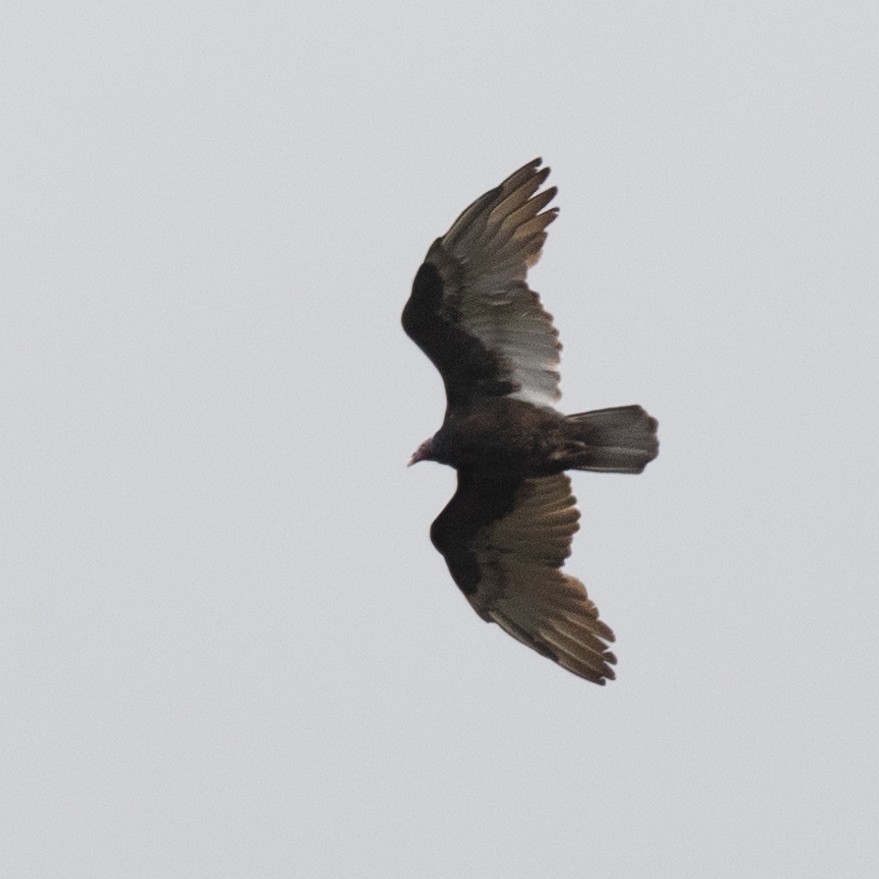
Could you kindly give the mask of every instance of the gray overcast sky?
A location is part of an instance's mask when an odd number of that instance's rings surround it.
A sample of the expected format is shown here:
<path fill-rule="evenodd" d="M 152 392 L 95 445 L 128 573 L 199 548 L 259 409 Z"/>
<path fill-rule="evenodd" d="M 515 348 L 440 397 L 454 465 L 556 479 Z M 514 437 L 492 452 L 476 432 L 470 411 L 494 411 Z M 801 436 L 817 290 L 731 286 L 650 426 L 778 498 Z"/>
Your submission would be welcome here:
<path fill-rule="evenodd" d="M 0 874 L 12 877 L 340 876 L 869 877 L 879 864 L 877 588 L 879 243 L 879 27 L 875 3 L 451 3 L 5 4 L 1 19 L 2 165 L 0 336 L 0 663 Z M 439 426 L 444 403 L 439 375 L 400 329 L 399 314 L 426 248 L 474 198 L 537 154 L 552 167 L 561 213 L 531 280 L 561 328 L 566 411 L 640 402 L 660 420 L 661 454 L 642 477 L 575 474 L 583 517 L 568 569 L 582 579 L 617 635 L 618 680 L 601 689 L 568 674 L 474 616 L 428 540 L 428 527 L 453 492 L 454 472 L 431 464 L 405 469 L 409 453 Z"/>

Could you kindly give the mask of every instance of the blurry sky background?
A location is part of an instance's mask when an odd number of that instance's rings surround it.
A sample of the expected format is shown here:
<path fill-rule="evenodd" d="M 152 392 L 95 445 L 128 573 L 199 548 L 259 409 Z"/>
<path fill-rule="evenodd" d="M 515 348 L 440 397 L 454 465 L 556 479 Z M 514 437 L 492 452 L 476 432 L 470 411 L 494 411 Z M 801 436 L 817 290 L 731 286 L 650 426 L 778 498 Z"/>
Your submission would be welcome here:
<path fill-rule="evenodd" d="M 354 877 L 425 876 L 873 877 L 879 860 L 879 582 L 879 303 L 879 16 L 875 2 L 449 3 L 6 3 L 0 16 L 0 516 L 0 874 L 11 877 Z M 601 689 L 574 677 L 477 619 L 452 582 L 427 530 L 454 490 L 454 472 L 432 464 L 406 470 L 408 454 L 440 425 L 444 402 L 439 374 L 403 333 L 398 318 L 422 255 L 468 203 L 537 154 L 551 166 L 561 212 L 531 280 L 561 328 L 565 411 L 641 402 L 660 421 L 661 455 L 641 477 L 575 474 L 583 520 L 567 569 L 582 579 L 617 636 L 618 680 Z"/>

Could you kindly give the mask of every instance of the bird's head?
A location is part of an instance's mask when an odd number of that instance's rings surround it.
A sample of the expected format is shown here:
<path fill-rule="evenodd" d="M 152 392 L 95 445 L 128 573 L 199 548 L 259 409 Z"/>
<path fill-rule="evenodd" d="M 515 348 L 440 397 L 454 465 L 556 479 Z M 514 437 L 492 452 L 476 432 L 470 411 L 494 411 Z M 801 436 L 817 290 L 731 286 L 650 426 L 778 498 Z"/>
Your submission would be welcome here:
<path fill-rule="evenodd" d="M 411 466 L 416 463 L 426 460 L 435 460 L 434 437 L 424 441 L 412 455 L 406 466 Z"/>

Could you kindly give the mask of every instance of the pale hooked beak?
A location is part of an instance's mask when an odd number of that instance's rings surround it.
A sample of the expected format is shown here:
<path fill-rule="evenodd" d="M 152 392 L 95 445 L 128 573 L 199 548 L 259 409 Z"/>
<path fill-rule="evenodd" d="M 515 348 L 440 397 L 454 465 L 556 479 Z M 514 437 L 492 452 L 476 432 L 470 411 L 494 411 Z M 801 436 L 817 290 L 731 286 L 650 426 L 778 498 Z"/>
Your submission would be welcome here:
<path fill-rule="evenodd" d="M 407 463 L 407 467 L 410 467 L 420 461 L 425 460 L 428 456 L 427 442 L 425 442 L 414 452 Z"/>

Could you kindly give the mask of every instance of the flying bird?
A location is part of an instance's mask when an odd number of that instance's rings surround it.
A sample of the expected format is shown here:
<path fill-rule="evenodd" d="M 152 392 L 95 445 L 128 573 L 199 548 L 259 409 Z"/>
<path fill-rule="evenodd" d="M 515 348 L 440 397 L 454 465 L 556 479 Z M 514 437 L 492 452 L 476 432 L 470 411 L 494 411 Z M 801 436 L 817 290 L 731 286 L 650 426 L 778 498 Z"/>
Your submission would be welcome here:
<path fill-rule="evenodd" d="M 447 403 L 442 428 L 416 450 L 409 463 L 432 460 L 457 469 L 457 491 L 430 528 L 432 543 L 445 558 L 450 574 L 477 613 L 486 621 L 495 622 L 515 638 L 579 676 L 599 684 L 613 678 L 616 659 L 607 646 L 614 638 L 579 579 L 561 572 L 580 519 L 566 469 L 639 474 L 658 453 L 657 424 L 638 404 L 564 416 L 558 411 L 560 342 L 551 317 L 526 282 L 527 269 L 537 262 L 558 208 L 546 208 L 557 192 L 554 186 L 538 192 L 549 172 L 538 157 L 471 204 L 430 248 L 417 273 L 401 319 L 405 331 L 438 368 L 445 386 Z"/>

